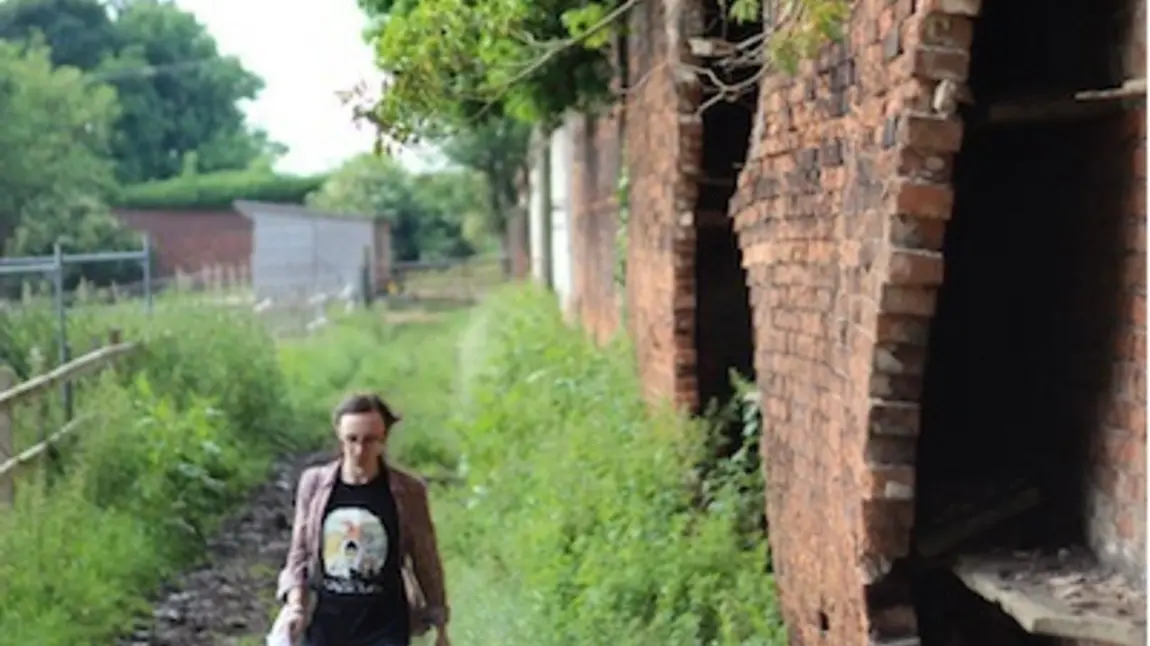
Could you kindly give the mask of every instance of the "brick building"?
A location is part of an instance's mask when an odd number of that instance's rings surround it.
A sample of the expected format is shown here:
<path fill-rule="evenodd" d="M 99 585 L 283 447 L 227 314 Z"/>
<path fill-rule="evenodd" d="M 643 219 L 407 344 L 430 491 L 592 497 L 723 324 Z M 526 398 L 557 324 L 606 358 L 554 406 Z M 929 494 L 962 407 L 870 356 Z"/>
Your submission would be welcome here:
<path fill-rule="evenodd" d="M 1103 604 L 1068 621 L 1051 596 L 1009 592 L 995 577 L 1016 565 L 971 557 L 994 549 L 1063 551 L 1053 575 L 1036 575 L 1032 591 L 1111 570 L 1123 575 L 1110 581 L 1135 597 L 1145 591 L 1146 421 L 1145 0 L 981 2 L 977 0 L 857 0 L 843 39 L 802 65 L 796 75 L 771 74 L 747 100 L 700 109 L 709 96 L 692 67 L 706 66 L 704 39 L 743 37 L 720 19 L 717 1 L 646 0 L 630 13 L 630 36 L 619 50 L 626 101 L 609 111 L 575 120 L 571 185 L 572 306 L 591 333 L 604 338 L 620 325 L 614 281 L 617 177 L 624 163 L 629 177 L 627 320 L 648 394 L 696 410 L 710 398 L 728 396 L 727 369 L 755 372 L 763 396 L 768 513 L 779 594 L 793 645 L 1049 644 L 1027 631 L 1052 632 L 1081 641 L 1145 644 L 1144 624 L 1117 615 L 1107 622 L 1106 590 L 1083 584 L 1078 592 Z"/>
<path fill-rule="evenodd" d="M 156 255 L 156 273 L 161 277 L 174 275 L 178 271 L 193 272 L 218 266 L 239 269 L 248 267 L 252 251 L 252 222 L 233 209 L 206 210 L 154 209 L 116 209 L 115 214 L 127 227 L 150 236 Z"/>

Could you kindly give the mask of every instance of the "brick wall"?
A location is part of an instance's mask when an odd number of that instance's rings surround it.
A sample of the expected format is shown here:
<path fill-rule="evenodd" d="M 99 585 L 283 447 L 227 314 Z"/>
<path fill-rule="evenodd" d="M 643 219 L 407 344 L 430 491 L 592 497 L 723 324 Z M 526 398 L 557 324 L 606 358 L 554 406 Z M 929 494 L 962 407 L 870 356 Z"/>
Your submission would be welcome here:
<path fill-rule="evenodd" d="M 773 76 L 763 84 L 751 148 L 731 210 L 748 274 L 755 332 L 755 369 L 763 396 L 767 492 L 775 573 L 792 646 L 880 643 L 918 632 L 911 598 L 880 599 L 875 590 L 911 548 L 923 462 L 931 479 L 951 467 L 918 454 L 976 456 L 967 464 L 1016 468 L 1020 454 L 1040 465 L 1034 477 L 1048 485 L 1059 478 L 1077 488 L 1086 539 L 1101 556 L 1133 573 L 1145 564 L 1145 136 L 1142 112 L 1132 112 L 1063 134 L 1063 144 L 1001 138 L 988 148 L 969 135 L 963 119 L 935 100 L 941 81 L 993 75 L 1000 87 L 970 79 L 976 90 L 1026 89 L 1026 82 L 1063 76 L 1066 90 L 1102 86 L 1085 52 L 1087 21 L 1073 11 L 1053 12 L 1022 2 L 993 4 L 997 14 L 986 15 L 979 0 L 857 0 L 844 43 L 828 47 L 793 77 Z M 700 90 L 676 65 L 686 58 L 681 38 L 702 33 L 699 1 L 667 0 L 643 3 L 631 14 L 625 138 L 631 184 L 627 289 L 629 320 L 647 396 L 695 405 L 696 224 L 702 126 L 695 114 Z M 599 123 L 577 135 L 574 201 L 577 304 L 582 317 L 597 334 L 612 327 L 613 292 L 606 288 L 610 206 L 598 180 L 602 155 L 616 146 Z M 1125 61 L 1127 76 L 1144 75 L 1143 1 L 1120 8 L 1129 38 L 1106 62 Z M 933 351 L 968 322 L 979 344 Z M 1055 37 L 1028 48 L 1017 35 L 1041 36 L 1033 17 Z M 982 65 L 972 64 L 970 51 L 981 26 L 981 49 Z M 1056 34 L 1057 20 L 1083 28 Z M 971 223 L 947 233 L 951 217 Z M 962 187 L 971 176 L 982 184 L 972 193 Z M 968 432 L 964 438 L 949 430 L 961 423 Z M 1020 428 L 1052 432 L 1045 439 Z"/>
<path fill-rule="evenodd" d="M 929 342 L 941 285 L 948 292 L 949 324 L 934 324 L 934 334 L 962 333 L 987 342 L 952 348 L 948 385 L 935 387 L 953 406 L 932 408 L 953 413 L 972 433 L 949 444 L 989 462 L 1021 453 L 1042 466 L 1035 477 L 1049 484 L 1077 441 L 1094 436 L 1086 533 L 1098 552 L 1134 573 L 1144 564 L 1145 446 L 1144 387 L 1145 212 L 1144 177 L 1144 131 L 1115 132 L 1114 120 L 1077 131 L 1063 143 L 1082 158 L 1057 166 L 1039 163 L 1061 149 L 1043 149 L 1022 135 L 1000 140 L 998 154 L 1031 162 L 1032 167 L 985 164 L 980 194 L 966 200 L 983 217 L 978 233 L 946 235 L 947 268 L 944 286 L 944 232 L 956 206 L 955 157 L 964 143 L 963 119 L 936 111 L 932 100 L 941 79 L 964 81 L 971 67 L 970 48 L 980 26 L 977 0 L 861 0 L 855 7 L 846 41 L 803 65 L 796 78 L 770 78 L 760 97 L 761 138 L 755 140 L 733 209 L 751 284 L 756 326 L 756 370 L 764 399 L 767 506 L 780 595 L 793 644 L 859 644 L 916 633 L 915 613 L 905 600 L 879 605 L 866 591 L 909 551 L 915 517 L 916 453 L 941 426 L 922 412 Z M 1016 36 L 1028 23 L 1016 20 L 1014 40 L 998 40 L 991 66 L 1011 69 L 1002 87 L 1043 79 L 1041 64 L 1075 68 L 1085 77 L 1082 40 L 1025 49 Z M 1120 298 L 1088 300 L 1091 283 L 1080 276 L 1106 277 L 1122 276 Z M 982 242 L 972 243 L 951 266 L 951 237 Z M 1106 208 L 1108 191 L 1121 197 L 1122 210 Z M 1017 432 L 1020 427 L 1051 433 L 1046 439 Z M 1042 11 L 1032 6 L 1017 12 L 1033 17 Z M 1068 414 L 1056 420 L 1043 406 Z M 1041 200 L 1044 190 L 1065 199 Z M 1080 227 L 1093 213 L 1092 232 Z M 1080 486 L 1071 471 L 1060 476 Z M 1033 317 L 1011 319 L 1007 311 Z"/>
<path fill-rule="evenodd" d="M 690 76 L 676 75 L 677 61 L 686 58 L 684 36 L 701 32 L 701 9 L 689 0 L 641 3 L 630 16 L 631 35 L 628 46 L 627 123 L 625 138 L 630 181 L 626 302 L 629 332 L 635 340 L 639 367 L 649 399 L 670 399 L 683 406 L 696 405 L 694 342 L 694 236 L 693 213 L 697 193 L 696 178 L 701 157 L 702 121 L 694 114 L 699 102 L 697 85 Z"/>
<path fill-rule="evenodd" d="M 168 210 L 142 210 L 118 209 L 114 213 L 129 228 L 150 235 L 157 260 L 157 276 L 173 275 L 177 269 L 189 272 L 216 265 L 235 267 L 247 267 L 250 262 L 252 246 L 252 223 L 233 210 L 200 211 Z"/>
<path fill-rule="evenodd" d="M 603 113 L 579 115 L 572 120 L 571 229 L 573 275 L 572 288 L 572 309 L 589 333 L 600 342 L 607 340 L 619 327 L 618 290 L 615 283 L 616 261 L 616 237 L 619 225 L 619 203 L 616 195 L 623 152 L 620 124 L 621 106 L 616 107 Z"/>
<path fill-rule="evenodd" d="M 1119 299 L 1110 314 L 1116 327 L 1112 333 L 1113 345 L 1106 349 L 1109 361 L 1109 384 L 1098 422 L 1103 425 L 1104 432 L 1096 436 L 1092 447 L 1092 476 L 1086 502 L 1091 521 L 1088 526 L 1090 543 L 1099 554 L 1141 578 L 1145 576 L 1146 556 L 1146 391 L 1146 113 L 1139 111 L 1129 113 L 1120 144 L 1108 150 L 1115 164 L 1123 164 L 1133 171 L 1116 214 L 1118 220 L 1115 227 L 1123 244 L 1119 251 L 1124 259 L 1118 278 L 1121 288 Z"/>

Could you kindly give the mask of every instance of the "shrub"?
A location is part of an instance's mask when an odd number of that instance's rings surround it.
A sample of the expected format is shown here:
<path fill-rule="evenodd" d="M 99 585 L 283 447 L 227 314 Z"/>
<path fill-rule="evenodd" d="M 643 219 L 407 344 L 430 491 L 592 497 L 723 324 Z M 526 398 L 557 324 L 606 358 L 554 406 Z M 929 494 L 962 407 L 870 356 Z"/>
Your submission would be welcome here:
<path fill-rule="evenodd" d="M 165 300 L 158 303 L 154 316 L 147 317 L 139 303 L 100 307 L 81 304 L 69 312 L 70 343 L 80 352 L 116 326 L 126 339 L 143 342 L 143 348 L 103 374 L 77 382 L 76 411 L 88 420 L 62 448 L 52 483 L 26 474 L 19 482 L 17 504 L 0 515 L 0 619 L 6 639 L 45 646 L 103 643 L 126 627 L 157 583 L 201 554 L 206 536 L 246 489 L 263 478 L 269 458 L 284 449 L 304 445 L 306 438 L 283 399 L 283 380 L 273 341 L 248 313 Z M 49 307 L 32 301 L 0 320 L 0 353 L 17 363 L 36 346 L 55 364 L 54 319 Z M 16 418 L 19 447 L 30 445 L 42 424 L 57 429 L 63 418 L 55 396 L 37 405 L 21 407 Z"/>
<path fill-rule="evenodd" d="M 469 376 L 458 425 L 469 487 L 439 512 L 446 551 L 465 588 L 453 592 L 459 627 L 467 643 L 600 644 L 782 644 L 785 640 L 778 618 L 765 540 L 745 531 L 746 469 L 711 469 L 708 481 L 701 483 L 692 465 L 701 464 L 706 445 L 703 424 L 687 421 L 665 408 L 652 413 L 644 403 L 626 342 L 600 349 L 564 324 L 552 297 L 534 289 L 514 289 L 491 299 L 464 338 L 461 372 Z M 489 606 L 487 589 L 499 589 L 516 602 Z M 696 507 L 699 489 L 708 491 L 706 507 Z M 515 609 L 515 616 L 494 616 Z"/>
<path fill-rule="evenodd" d="M 464 313 L 452 313 L 431 321 L 391 324 L 377 311 L 359 312 L 305 340 L 283 348 L 283 365 L 290 405 L 319 443 L 331 443 L 330 412 L 344 394 L 352 390 L 369 390 L 379 392 L 403 418 L 388 448 L 402 464 L 428 472 L 452 472 L 458 467 L 458 447 L 450 424 L 454 413 L 456 348 L 454 340 L 466 319 Z"/>
<path fill-rule="evenodd" d="M 494 296 L 476 311 L 452 314 L 439 321 L 389 325 L 380 317 L 361 312 L 284 351 L 284 366 L 294 407 L 323 440 L 330 437 L 328 410 L 348 388 L 378 389 L 406 417 L 391 448 L 400 462 L 426 472 L 454 468 L 467 486 L 436 489 L 433 504 L 447 565 L 456 643 L 554 645 L 743 644 L 771 646 L 785 642 L 776 606 L 766 544 L 754 521 L 762 507 L 761 477 L 756 459 L 759 426 L 753 408 L 737 403 L 726 413 L 740 415 L 745 433 L 742 446 L 727 447 L 732 457 L 715 462 L 708 436 L 725 420 L 688 421 L 666 408 L 652 412 L 644 403 L 626 342 L 600 349 L 564 323 L 551 296 L 535 289 L 516 287 Z"/>

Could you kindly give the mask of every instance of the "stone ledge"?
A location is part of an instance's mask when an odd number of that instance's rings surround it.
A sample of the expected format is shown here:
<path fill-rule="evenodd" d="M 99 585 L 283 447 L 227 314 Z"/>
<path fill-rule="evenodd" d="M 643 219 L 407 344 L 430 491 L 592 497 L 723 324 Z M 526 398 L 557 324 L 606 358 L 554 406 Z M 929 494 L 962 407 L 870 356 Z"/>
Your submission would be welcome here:
<path fill-rule="evenodd" d="M 1146 597 L 1119 574 L 1106 570 L 1084 549 L 1064 549 L 1055 554 L 1020 552 L 962 557 L 952 570 L 968 588 L 988 601 L 997 604 L 1029 633 L 1127 646 L 1144 646 L 1146 642 Z"/>

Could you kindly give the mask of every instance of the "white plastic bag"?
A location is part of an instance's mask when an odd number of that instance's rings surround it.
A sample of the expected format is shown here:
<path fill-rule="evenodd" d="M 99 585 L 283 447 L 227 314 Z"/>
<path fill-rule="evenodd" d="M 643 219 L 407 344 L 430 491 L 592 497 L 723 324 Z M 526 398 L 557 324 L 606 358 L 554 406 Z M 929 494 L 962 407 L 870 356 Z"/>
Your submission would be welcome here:
<path fill-rule="evenodd" d="M 265 640 L 265 646 L 301 646 L 302 639 L 293 640 L 291 636 L 289 623 L 293 613 L 285 607 L 280 610 Z"/>

